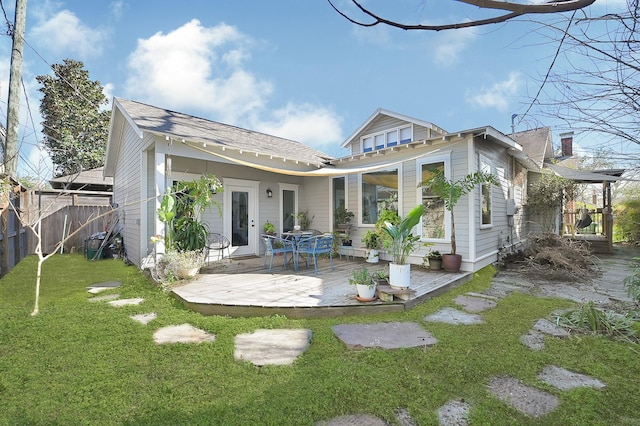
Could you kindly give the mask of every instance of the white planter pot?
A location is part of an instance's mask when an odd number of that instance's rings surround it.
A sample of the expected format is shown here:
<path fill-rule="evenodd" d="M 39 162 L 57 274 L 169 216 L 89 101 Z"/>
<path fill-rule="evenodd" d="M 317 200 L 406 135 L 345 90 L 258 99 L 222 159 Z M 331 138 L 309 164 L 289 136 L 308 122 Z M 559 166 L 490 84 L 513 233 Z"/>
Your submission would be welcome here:
<path fill-rule="evenodd" d="M 410 264 L 399 265 L 394 263 L 389 263 L 389 283 L 392 288 L 400 288 L 402 289 L 410 287 Z"/>
<path fill-rule="evenodd" d="M 200 268 L 198 267 L 195 267 L 191 268 L 176 268 L 175 272 L 178 277 L 182 279 L 186 279 L 195 277 L 198 273 Z"/>
<path fill-rule="evenodd" d="M 378 250 L 374 249 L 369 249 L 367 252 L 367 257 L 366 262 L 371 263 L 378 263 L 379 261 L 379 254 Z"/>
<path fill-rule="evenodd" d="M 372 299 L 375 297 L 376 287 L 375 282 L 372 286 L 361 284 L 356 284 L 357 292 L 358 292 L 358 296 L 363 299 Z"/>

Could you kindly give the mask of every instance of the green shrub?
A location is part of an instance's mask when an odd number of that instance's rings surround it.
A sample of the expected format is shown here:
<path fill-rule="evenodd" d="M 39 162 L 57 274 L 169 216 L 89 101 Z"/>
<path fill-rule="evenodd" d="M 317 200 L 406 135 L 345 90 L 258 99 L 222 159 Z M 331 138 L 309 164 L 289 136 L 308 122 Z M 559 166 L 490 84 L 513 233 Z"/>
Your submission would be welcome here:
<path fill-rule="evenodd" d="M 615 206 L 614 234 L 616 241 L 620 241 L 632 243 L 640 242 L 640 199 L 628 199 Z"/>

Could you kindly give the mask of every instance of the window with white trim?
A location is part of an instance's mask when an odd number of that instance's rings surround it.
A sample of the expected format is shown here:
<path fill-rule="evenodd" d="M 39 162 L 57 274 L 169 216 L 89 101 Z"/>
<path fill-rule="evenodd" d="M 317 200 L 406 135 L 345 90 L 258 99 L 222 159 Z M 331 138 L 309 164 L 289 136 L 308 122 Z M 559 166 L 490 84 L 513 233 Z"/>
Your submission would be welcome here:
<path fill-rule="evenodd" d="M 492 198 L 491 194 L 492 192 L 490 183 L 481 183 L 481 226 L 488 226 L 492 225 Z M 492 173 L 492 169 L 491 164 L 487 158 L 483 156 L 480 156 L 480 171 L 486 173 Z"/>
<path fill-rule="evenodd" d="M 422 238 L 427 239 L 445 239 L 446 235 L 446 212 L 443 200 L 433 192 L 423 187 L 421 191 L 421 198 L 424 209 L 422 221 Z M 421 164 L 421 181 L 425 181 L 432 177 L 436 170 L 445 172 L 445 161 L 426 163 Z"/>
<path fill-rule="evenodd" d="M 377 133 L 361 136 L 362 152 L 369 152 L 375 149 L 378 150 L 395 146 L 399 144 L 405 144 L 413 141 L 413 126 L 409 125 L 385 130 Z"/>
<path fill-rule="evenodd" d="M 383 210 L 393 210 L 398 211 L 398 190 L 399 184 L 398 173 L 398 169 L 392 169 L 366 173 L 361 174 L 361 224 L 374 224 L 378 221 L 379 213 Z"/>

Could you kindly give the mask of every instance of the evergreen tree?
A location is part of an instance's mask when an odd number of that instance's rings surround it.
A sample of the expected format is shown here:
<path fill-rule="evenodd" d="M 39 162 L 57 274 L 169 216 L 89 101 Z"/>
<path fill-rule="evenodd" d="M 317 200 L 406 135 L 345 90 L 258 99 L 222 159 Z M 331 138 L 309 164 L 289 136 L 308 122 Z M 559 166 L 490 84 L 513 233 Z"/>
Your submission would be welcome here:
<path fill-rule="evenodd" d="M 65 59 L 62 64 L 54 64 L 52 68 L 55 75 L 40 75 L 35 78 L 42 86 L 39 90 L 44 93 L 40 106 L 43 122 L 44 143 L 55 167 L 54 173 L 57 177 L 103 166 L 109 127 L 110 111 L 100 109 L 108 103 L 100 83 L 89 79 L 89 72 L 85 70 L 82 62 L 69 59 Z"/>

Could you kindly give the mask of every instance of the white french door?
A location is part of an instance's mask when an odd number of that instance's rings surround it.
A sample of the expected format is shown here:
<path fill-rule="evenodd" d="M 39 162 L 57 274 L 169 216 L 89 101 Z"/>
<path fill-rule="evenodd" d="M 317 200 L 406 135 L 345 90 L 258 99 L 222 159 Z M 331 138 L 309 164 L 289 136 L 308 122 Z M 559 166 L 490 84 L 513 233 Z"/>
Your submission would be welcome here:
<path fill-rule="evenodd" d="M 258 203 L 257 196 L 259 183 L 254 181 L 247 181 L 235 179 L 224 179 L 223 183 L 224 191 L 223 213 L 224 227 L 224 232 L 231 242 L 231 250 L 232 256 L 238 256 L 258 254 L 258 228 L 257 224 L 258 216 Z"/>

